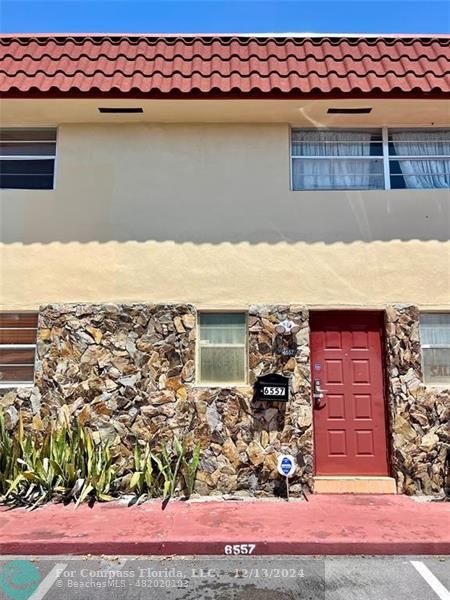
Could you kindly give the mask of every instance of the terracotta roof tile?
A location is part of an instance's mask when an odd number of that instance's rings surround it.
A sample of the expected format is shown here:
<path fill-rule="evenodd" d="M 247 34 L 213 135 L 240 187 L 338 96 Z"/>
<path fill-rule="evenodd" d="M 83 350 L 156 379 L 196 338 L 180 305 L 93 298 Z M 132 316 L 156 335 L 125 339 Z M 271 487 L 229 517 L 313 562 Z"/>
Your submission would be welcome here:
<path fill-rule="evenodd" d="M 450 94 L 450 37 L 429 38 L 423 37 L 334 38 L 322 37 L 261 38 L 246 36 L 183 37 L 139 36 L 96 36 L 68 36 L 0 36 L 0 94 L 41 93 L 76 93 L 101 95 L 110 93 L 181 94 L 239 93 L 284 94 L 374 93 L 385 94 L 416 92 Z"/>

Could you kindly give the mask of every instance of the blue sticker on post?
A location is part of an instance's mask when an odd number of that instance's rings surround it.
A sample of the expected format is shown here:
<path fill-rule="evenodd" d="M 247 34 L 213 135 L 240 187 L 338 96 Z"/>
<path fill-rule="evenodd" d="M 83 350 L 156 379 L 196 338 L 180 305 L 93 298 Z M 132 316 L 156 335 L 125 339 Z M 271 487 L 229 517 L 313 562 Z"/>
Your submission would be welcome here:
<path fill-rule="evenodd" d="M 278 458 L 278 472 L 285 477 L 290 477 L 295 471 L 296 467 L 295 458 L 290 455 L 280 455 Z"/>

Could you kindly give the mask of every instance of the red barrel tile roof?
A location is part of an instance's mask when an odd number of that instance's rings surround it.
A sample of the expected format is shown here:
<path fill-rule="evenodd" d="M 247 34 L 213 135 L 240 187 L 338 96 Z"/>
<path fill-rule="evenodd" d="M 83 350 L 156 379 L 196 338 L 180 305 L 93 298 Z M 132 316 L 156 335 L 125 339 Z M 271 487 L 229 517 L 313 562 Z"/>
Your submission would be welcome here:
<path fill-rule="evenodd" d="M 352 95 L 417 93 L 422 94 L 450 94 L 450 36 L 434 37 L 267 37 L 237 36 L 109 36 L 105 35 L 79 36 L 19 36 L 0 36 L 0 95 L 19 95 L 25 93 L 69 95 L 142 94 L 149 96 L 202 95 L 307 95 L 346 94 Z"/>

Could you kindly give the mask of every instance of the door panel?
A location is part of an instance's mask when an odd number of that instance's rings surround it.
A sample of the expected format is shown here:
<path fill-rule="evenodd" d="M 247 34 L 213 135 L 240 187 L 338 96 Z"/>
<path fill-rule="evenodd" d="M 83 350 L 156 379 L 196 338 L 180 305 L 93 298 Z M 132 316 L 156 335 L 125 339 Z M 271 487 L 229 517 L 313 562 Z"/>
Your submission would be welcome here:
<path fill-rule="evenodd" d="M 318 401 L 314 401 L 314 430 L 316 475 L 388 475 L 385 407 L 383 377 L 381 336 L 382 320 L 381 313 L 357 311 L 328 311 L 311 313 L 311 357 L 312 379 L 319 381 L 324 396 Z"/>

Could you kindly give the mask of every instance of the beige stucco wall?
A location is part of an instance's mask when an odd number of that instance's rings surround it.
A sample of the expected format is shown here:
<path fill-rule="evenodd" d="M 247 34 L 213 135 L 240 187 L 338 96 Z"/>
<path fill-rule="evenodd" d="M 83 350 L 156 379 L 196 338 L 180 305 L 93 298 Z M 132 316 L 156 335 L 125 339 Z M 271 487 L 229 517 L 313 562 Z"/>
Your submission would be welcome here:
<path fill-rule="evenodd" d="M 393 302 L 412 302 L 423 307 L 450 308 L 450 200 L 448 190 L 406 190 L 355 192 L 291 192 L 289 185 L 289 127 L 282 124 L 157 125 L 138 123 L 110 125 L 68 124 L 59 126 L 55 191 L 2 190 L 0 201 L 1 236 L 0 259 L 0 301 L 3 309 L 36 308 L 40 303 L 86 301 L 192 302 L 203 307 L 244 306 L 250 303 L 304 303 L 323 306 L 378 306 Z"/>

